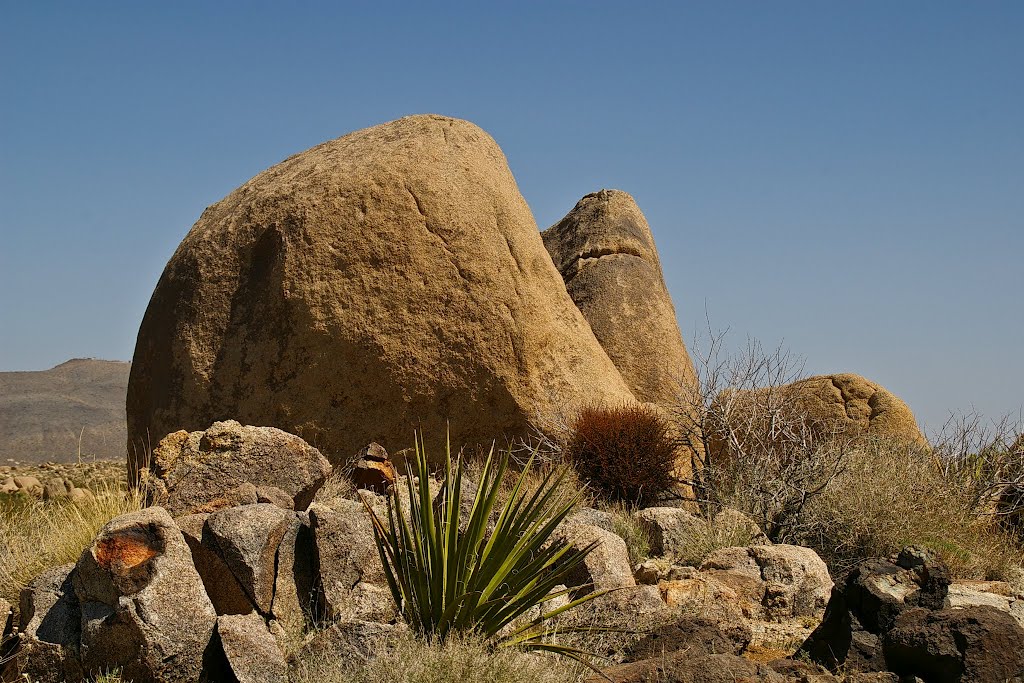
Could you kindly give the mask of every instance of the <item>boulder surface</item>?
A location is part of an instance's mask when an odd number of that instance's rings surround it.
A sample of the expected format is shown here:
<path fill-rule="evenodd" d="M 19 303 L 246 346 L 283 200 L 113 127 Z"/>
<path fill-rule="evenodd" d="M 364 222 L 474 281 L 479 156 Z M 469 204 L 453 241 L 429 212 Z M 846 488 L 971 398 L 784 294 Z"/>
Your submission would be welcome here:
<path fill-rule="evenodd" d="M 292 499 L 289 508 L 305 509 L 312 501 L 315 494 L 332 472 L 330 464 L 320 452 L 295 435 L 270 427 L 244 426 L 233 420 L 214 423 L 203 431 L 188 432 L 181 430 L 165 436 L 154 451 L 149 463 L 150 476 L 148 483 L 150 502 L 161 505 L 174 516 L 213 511 L 220 508 L 258 502 L 261 492 L 279 500 Z"/>
<path fill-rule="evenodd" d="M 498 145 L 484 131 L 469 122 L 433 115 L 419 115 L 358 131 L 300 153 L 261 173 L 204 212 L 169 261 L 157 285 L 139 331 L 127 396 L 129 459 L 138 466 L 147 447 L 175 430 L 197 430 L 227 416 L 249 424 L 271 425 L 304 437 L 337 465 L 372 440 L 393 451 L 407 445 L 418 425 L 439 450 L 450 421 L 452 444 L 490 444 L 495 437 L 525 435 L 540 416 L 559 415 L 591 402 L 622 403 L 635 399 L 566 290 Z"/>
<path fill-rule="evenodd" d="M 679 330 L 675 310 L 665 283 L 660 262 L 649 225 L 632 196 L 620 190 L 603 190 L 584 196 L 568 215 L 543 233 L 544 244 L 563 278 L 567 291 L 637 399 L 673 409 L 679 404 L 680 389 L 695 390 L 697 383 L 695 371 Z"/>

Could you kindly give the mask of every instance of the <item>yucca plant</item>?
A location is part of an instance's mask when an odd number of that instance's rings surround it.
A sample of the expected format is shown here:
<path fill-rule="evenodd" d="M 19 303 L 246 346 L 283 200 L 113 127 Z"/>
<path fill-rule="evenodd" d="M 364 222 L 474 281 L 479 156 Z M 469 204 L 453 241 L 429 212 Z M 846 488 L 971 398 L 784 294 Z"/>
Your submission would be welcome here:
<path fill-rule="evenodd" d="M 497 504 L 502 479 L 508 468 L 509 452 L 495 459 L 493 446 L 485 461 L 468 519 L 460 532 L 460 506 L 465 467 L 461 454 L 453 464 L 449 445 L 444 466 L 444 477 L 438 505 L 433 505 L 429 484 L 429 467 L 421 438 L 416 438 L 415 473 L 410 472 L 407 481 L 409 504 L 408 518 L 394 490 L 388 498 L 388 520 L 383 522 L 364 501 L 372 519 L 376 542 L 391 592 L 404 620 L 426 640 L 442 642 L 452 634 L 475 634 L 499 646 L 517 646 L 566 655 L 585 663 L 586 652 L 552 643 L 543 624 L 549 619 L 605 592 L 593 592 L 527 621 L 521 619 L 531 608 L 569 592 L 556 590 L 595 547 L 576 548 L 551 536 L 580 499 L 582 491 L 566 496 L 561 490 L 566 472 L 549 472 L 532 494 L 525 485 L 534 457 L 526 463 L 503 507 Z"/>

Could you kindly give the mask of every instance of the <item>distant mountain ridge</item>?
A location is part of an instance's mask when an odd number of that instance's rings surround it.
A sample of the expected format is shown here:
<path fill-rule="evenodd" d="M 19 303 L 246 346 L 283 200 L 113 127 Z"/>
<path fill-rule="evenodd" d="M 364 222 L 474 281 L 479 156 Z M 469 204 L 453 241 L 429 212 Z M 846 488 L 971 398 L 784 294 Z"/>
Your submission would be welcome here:
<path fill-rule="evenodd" d="M 70 360 L 49 370 L 35 371 L 0 372 L 0 465 L 10 459 L 22 462 L 71 461 L 78 457 L 80 438 L 82 457 L 121 460 L 125 458 L 126 436 L 125 400 L 131 363 L 127 362 L 79 358 Z"/>

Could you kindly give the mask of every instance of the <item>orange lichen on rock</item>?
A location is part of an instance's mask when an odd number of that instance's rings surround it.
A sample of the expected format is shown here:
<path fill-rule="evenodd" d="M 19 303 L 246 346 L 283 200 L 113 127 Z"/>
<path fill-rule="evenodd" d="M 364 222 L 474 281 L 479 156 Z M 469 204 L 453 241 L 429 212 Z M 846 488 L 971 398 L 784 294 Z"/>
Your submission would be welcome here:
<path fill-rule="evenodd" d="M 158 536 L 150 530 L 136 527 L 98 540 L 95 545 L 94 553 L 97 563 L 105 569 L 116 575 L 122 575 L 162 553 L 162 545 Z"/>

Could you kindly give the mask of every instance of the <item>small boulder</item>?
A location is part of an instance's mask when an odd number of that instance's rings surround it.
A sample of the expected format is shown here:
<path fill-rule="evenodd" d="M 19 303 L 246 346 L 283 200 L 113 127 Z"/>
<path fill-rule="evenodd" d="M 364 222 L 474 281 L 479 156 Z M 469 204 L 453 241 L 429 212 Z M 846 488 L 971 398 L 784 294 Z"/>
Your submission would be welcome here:
<path fill-rule="evenodd" d="M 203 656 L 214 629 L 216 614 L 193 563 L 191 553 L 182 534 L 166 511 L 160 508 L 149 508 L 115 518 L 102 529 L 89 548 L 84 551 L 74 571 L 74 589 L 82 610 L 81 655 L 84 668 L 92 674 L 120 667 L 124 679 L 140 683 L 190 683 L 199 679 L 203 663 Z"/>
<path fill-rule="evenodd" d="M 380 560 L 368 514 L 361 503 L 344 499 L 336 499 L 330 507 L 316 502 L 309 509 L 310 524 L 316 549 L 321 595 L 326 615 L 330 618 L 339 618 L 351 609 L 350 604 L 354 587 L 361 582 L 383 586 L 386 580 Z"/>
<path fill-rule="evenodd" d="M 583 507 L 578 509 L 568 516 L 563 523 L 564 525 L 583 524 L 594 526 L 609 532 L 614 532 L 614 519 L 611 513 L 587 507 Z"/>
<path fill-rule="evenodd" d="M 277 552 L 283 538 L 295 519 L 294 513 L 265 502 L 224 509 L 211 514 L 206 521 L 205 528 L 213 536 L 220 555 L 255 606 L 263 614 L 270 614 L 275 582 Z"/>
<path fill-rule="evenodd" d="M 21 590 L 20 599 L 20 641 L 15 668 L 34 683 L 61 683 L 81 680 L 84 674 L 79 659 L 79 649 L 81 625 L 81 613 L 73 585 L 74 565 L 69 564 L 44 571 Z"/>
<path fill-rule="evenodd" d="M 353 466 L 352 479 L 357 489 L 369 490 L 379 494 L 385 495 L 394 487 L 399 474 L 384 448 L 376 442 L 372 442 L 360 451 Z"/>
<path fill-rule="evenodd" d="M 706 521 L 681 508 L 661 507 L 652 507 L 640 510 L 636 516 L 642 528 L 646 530 L 651 542 L 651 553 L 658 555 L 669 555 L 685 561 L 700 560 L 691 556 L 696 541 L 709 536 L 710 530 Z"/>
<path fill-rule="evenodd" d="M 180 431 L 167 435 L 154 450 L 150 467 L 150 501 L 163 505 L 172 515 L 182 515 L 200 511 L 214 502 L 224 498 L 233 490 L 246 483 L 259 487 L 275 487 L 292 499 L 294 508 L 303 510 L 311 503 L 316 492 L 331 473 L 331 466 L 322 454 L 299 437 L 271 427 L 244 426 L 233 420 L 215 423 L 204 431 L 190 432 Z M 251 501 L 225 501 L 221 508 Z M 257 502 L 259 495 L 254 493 L 252 502 Z"/>
<path fill-rule="evenodd" d="M 913 609 L 901 614 L 894 627 L 884 638 L 885 659 L 890 670 L 904 677 L 916 676 L 932 683 L 1001 683 L 1024 676 L 1024 630 L 1009 614 L 990 607 L 972 607 L 961 609 L 937 610 Z"/>
<path fill-rule="evenodd" d="M 44 488 L 39 479 L 33 476 L 14 476 L 13 480 L 18 489 L 28 495 L 40 497 L 44 494 Z"/>
<path fill-rule="evenodd" d="M 754 606 L 750 618 L 775 622 L 804 617 L 820 620 L 824 613 L 833 585 L 827 566 L 813 550 L 802 546 L 781 545 L 753 546 L 745 548 L 724 548 L 712 553 L 699 568 L 702 573 L 731 588 L 739 595 L 741 600 Z"/>
<path fill-rule="evenodd" d="M 217 632 L 229 670 L 237 683 L 288 683 L 288 665 L 262 617 L 255 613 L 245 615 L 228 615 L 217 617 Z"/>
<path fill-rule="evenodd" d="M 294 501 L 291 496 L 281 489 L 275 486 L 260 486 L 256 488 L 256 502 L 273 504 L 282 509 L 287 510 L 294 510 Z"/>
<path fill-rule="evenodd" d="M 198 513 L 178 518 L 175 521 L 181 531 L 191 551 L 194 565 L 201 577 L 207 593 L 218 615 L 248 614 L 254 611 L 253 601 L 247 594 L 221 555 L 219 546 L 215 537 L 206 527 L 206 520 L 211 516 L 207 513 Z"/>
<path fill-rule="evenodd" d="M 613 533 L 598 527 L 585 524 L 560 525 L 553 536 L 555 540 L 568 543 L 576 548 L 583 548 L 592 544 L 596 544 L 580 566 L 566 578 L 566 586 L 581 588 L 582 593 L 636 586 L 629 560 L 627 548 L 624 540 Z"/>

